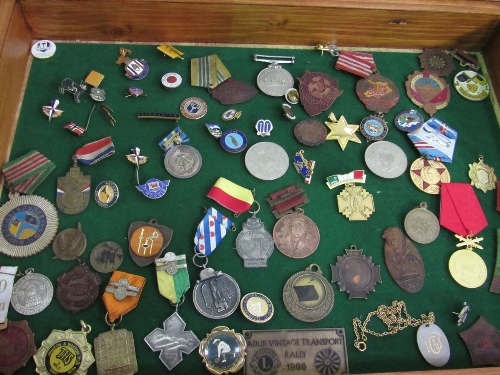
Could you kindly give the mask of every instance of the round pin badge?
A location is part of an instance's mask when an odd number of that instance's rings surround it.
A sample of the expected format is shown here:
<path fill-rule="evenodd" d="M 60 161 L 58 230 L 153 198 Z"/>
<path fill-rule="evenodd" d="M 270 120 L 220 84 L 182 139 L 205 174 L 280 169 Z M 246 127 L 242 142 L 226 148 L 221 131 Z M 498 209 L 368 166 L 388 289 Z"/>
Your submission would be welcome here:
<path fill-rule="evenodd" d="M 221 117 L 224 121 L 228 121 L 232 120 L 237 119 L 240 117 L 242 112 L 235 109 L 229 109 L 224 112 L 223 113 Z"/>
<path fill-rule="evenodd" d="M 100 207 L 107 208 L 113 206 L 116 202 L 119 196 L 119 191 L 118 187 L 114 182 L 110 181 L 103 181 L 98 184 L 95 190 L 95 198 L 96 202 Z"/>
<path fill-rule="evenodd" d="M 401 112 L 395 117 L 394 122 L 395 126 L 400 130 L 406 132 L 410 132 L 419 129 L 425 122 L 423 117 L 420 113 L 415 110 L 411 109 L 412 110 L 406 110 Z"/>
<path fill-rule="evenodd" d="M 388 128 L 387 123 L 381 116 L 374 115 L 370 115 L 362 120 L 360 124 L 359 130 L 368 141 L 380 141 L 384 139 L 388 132 Z"/>
<path fill-rule="evenodd" d="M 260 293 L 253 292 L 246 295 L 242 297 L 240 304 L 240 308 L 244 316 L 249 320 L 255 323 L 264 323 L 268 321 L 272 318 L 274 312 L 274 308 L 272 303 L 270 299 L 266 296 Z"/>
<path fill-rule="evenodd" d="M 199 119 L 203 117 L 207 112 L 207 106 L 206 102 L 199 98 L 195 97 L 191 97 L 186 99 L 181 103 L 180 108 L 181 114 L 185 117 L 189 119 Z"/>
<path fill-rule="evenodd" d="M 51 57 L 55 54 L 56 50 L 56 44 L 53 42 L 49 40 L 40 40 L 33 44 L 31 48 L 31 52 L 34 57 L 40 59 L 46 59 Z"/>
<path fill-rule="evenodd" d="M 462 71 L 455 75 L 454 80 L 454 86 L 458 93 L 463 97 L 469 100 L 474 101 L 480 101 L 485 99 L 488 97 L 490 89 L 489 90 L 489 85 L 485 78 L 475 71 L 471 70 Z"/>
<path fill-rule="evenodd" d="M 162 76 L 161 81 L 162 85 L 168 90 L 174 89 L 180 86 L 182 82 L 182 78 L 178 73 L 170 72 Z"/>
<path fill-rule="evenodd" d="M 223 149 L 231 153 L 238 153 L 244 150 L 247 146 L 247 138 L 242 132 L 238 130 L 231 129 L 224 132 L 220 138 L 220 143 Z"/>

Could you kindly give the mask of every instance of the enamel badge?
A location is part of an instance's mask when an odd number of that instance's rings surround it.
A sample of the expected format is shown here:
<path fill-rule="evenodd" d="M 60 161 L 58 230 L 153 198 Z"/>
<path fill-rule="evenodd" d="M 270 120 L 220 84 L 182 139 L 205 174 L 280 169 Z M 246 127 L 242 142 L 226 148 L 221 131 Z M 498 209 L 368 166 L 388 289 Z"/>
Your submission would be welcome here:
<path fill-rule="evenodd" d="M 417 71 L 410 75 L 409 75 L 405 84 L 408 96 L 414 104 L 422 108 L 431 116 L 435 114 L 437 110 L 444 108 L 447 106 L 450 100 L 450 91 L 449 86 L 444 79 L 427 71 Z"/>
<path fill-rule="evenodd" d="M 163 225 L 159 225 L 155 219 L 153 219 L 148 222 L 143 222 L 139 221 L 131 223 L 128 230 L 128 237 L 130 254 L 135 263 L 141 267 L 152 263 L 160 256 L 162 252 L 170 243 L 173 233 L 171 229 Z"/>
<path fill-rule="evenodd" d="M 300 83 L 299 88 L 300 96 L 300 100 L 305 110 L 310 116 L 314 116 L 326 111 L 341 94 L 343 91 L 339 89 L 338 79 L 334 79 L 323 73 L 317 72 L 311 72 L 306 70 L 305 74 L 298 79 Z"/>
<path fill-rule="evenodd" d="M 132 59 L 126 56 L 132 53 L 132 51 L 122 47 L 119 50 L 120 55 L 115 63 L 118 65 L 125 64 L 125 73 L 126 77 L 132 80 L 139 80 L 145 78 L 149 71 L 149 66 L 147 62 L 143 59 Z"/>

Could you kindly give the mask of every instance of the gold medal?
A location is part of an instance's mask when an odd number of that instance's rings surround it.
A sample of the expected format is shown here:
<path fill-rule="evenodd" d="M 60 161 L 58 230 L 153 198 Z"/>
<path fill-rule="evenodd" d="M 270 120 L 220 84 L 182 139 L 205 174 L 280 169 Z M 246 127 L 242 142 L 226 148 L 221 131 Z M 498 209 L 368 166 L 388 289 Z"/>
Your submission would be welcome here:
<path fill-rule="evenodd" d="M 351 221 L 367 220 L 370 216 L 375 211 L 373 195 L 371 194 L 361 187 L 353 184 L 346 184 L 345 189 L 337 196 L 338 208 L 339 212 L 341 213 Z"/>
<path fill-rule="evenodd" d="M 483 162 L 483 156 L 479 154 L 478 158 L 479 162 L 477 163 L 469 164 L 469 176 L 471 179 L 471 185 L 472 185 L 486 193 L 488 190 L 492 190 L 496 188 L 496 184 L 497 178 L 494 172 L 494 168 L 491 167 Z"/>
<path fill-rule="evenodd" d="M 482 285 L 486 281 L 487 275 L 487 268 L 485 263 L 481 257 L 471 249 L 462 249 L 453 253 L 449 260 L 449 270 L 454 280 L 461 285 L 467 288 L 476 288 Z"/>
<path fill-rule="evenodd" d="M 450 175 L 446 167 L 443 163 L 437 161 L 424 159 L 425 158 L 419 158 L 413 162 L 410 168 L 410 176 L 413 182 L 418 189 L 429 194 L 440 194 L 441 183 L 450 183 Z"/>

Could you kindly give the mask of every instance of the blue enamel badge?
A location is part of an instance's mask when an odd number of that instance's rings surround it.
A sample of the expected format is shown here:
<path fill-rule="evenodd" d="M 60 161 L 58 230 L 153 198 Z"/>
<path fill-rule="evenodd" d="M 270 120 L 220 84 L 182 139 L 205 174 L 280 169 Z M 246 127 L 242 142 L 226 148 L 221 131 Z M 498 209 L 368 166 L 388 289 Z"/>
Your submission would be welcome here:
<path fill-rule="evenodd" d="M 166 193 L 170 180 L 165 180 L 161 181 L 157 179 L 153 178 L 148 180 L 144 185 L 139 185 L 135 187 L 142 192 L 145 197 L 152 199 L 157 199 L 162 197 Z"/>

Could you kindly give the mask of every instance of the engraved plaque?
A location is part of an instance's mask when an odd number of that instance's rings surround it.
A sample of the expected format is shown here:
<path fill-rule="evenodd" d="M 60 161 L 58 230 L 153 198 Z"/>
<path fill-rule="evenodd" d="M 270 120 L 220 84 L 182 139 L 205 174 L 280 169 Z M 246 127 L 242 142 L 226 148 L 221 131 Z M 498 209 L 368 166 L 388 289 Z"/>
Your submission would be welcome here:
<path fill-rule="evenodd" d="M 326 329 L 294 330 L 242 330 L 247 344 L 247 357 L 244 368 L 244 375 L 267 375 L 296 374 L 307 375 L 348 374 L 349 370 L 345 334 L 345 330 L 341 328 L 330 328 Z"/>

